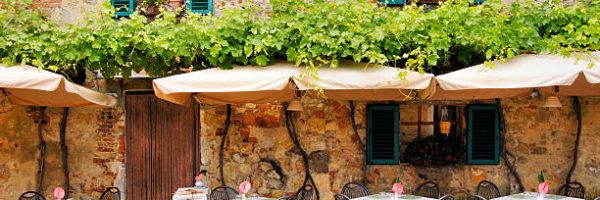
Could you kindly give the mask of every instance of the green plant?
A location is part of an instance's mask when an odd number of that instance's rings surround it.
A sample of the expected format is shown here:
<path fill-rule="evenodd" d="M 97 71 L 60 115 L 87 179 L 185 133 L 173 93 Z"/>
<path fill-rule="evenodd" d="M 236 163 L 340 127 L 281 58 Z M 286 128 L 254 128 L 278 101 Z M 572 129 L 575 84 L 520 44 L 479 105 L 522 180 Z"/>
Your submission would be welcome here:
<path fill-rule="evenodd" d="M 573 5 L 563 5 L 551 0 L 541 3 L 525 0 L 506 5 L 499 0 L 490 0 L 475 6 L 467 0 L 451 0 L 440 4 L 435 10 L 427 11 L 416 5 L 405 6 L 400 10 L 381 6 L 362 0 L 337 1 L 305 3 L 297 0 L 271 0 L 272 11 L 247 3 L 241 9 L 225 10 L 220 17 L 188 13 L 188 17 L 178 20 L 176 13 L 163 12 L 150 24 L 145 17 L 134 13 L 128 18 L 114 19 L 114 8 L 106 1 L 97 4 L 97 12 L 88 13 L 84 20 L 75 24 L 59 24 L 46 18 L 38 11 L 30 8 L 30 3 L 14 0 L 5 0 L 4 7 L 0 12 L 0 57 L 3 64 L 27 63 L 52 70 L 83 67 L 92 70 L 100 70 L 107 78 L 120 73 L 127 77 L 132 71 L 144 70 L 158 76 L 179 73 L 181 68 L 192 67 L 196 70 L 211 67 L 231 68 L 234 64 L 253 64 L 266 66 L 279 60 L 287 60 L 312 72 L 321 67 L 338 67 L 339 60 L 351 60 L 378 64 L 389 63 L 415 70 L 441 72 L 483 62 L 508 58 L 524 53 L 559 53 L 566 55 L 574 51 L 600 50 L 600 0 L 578 2 Z"/>

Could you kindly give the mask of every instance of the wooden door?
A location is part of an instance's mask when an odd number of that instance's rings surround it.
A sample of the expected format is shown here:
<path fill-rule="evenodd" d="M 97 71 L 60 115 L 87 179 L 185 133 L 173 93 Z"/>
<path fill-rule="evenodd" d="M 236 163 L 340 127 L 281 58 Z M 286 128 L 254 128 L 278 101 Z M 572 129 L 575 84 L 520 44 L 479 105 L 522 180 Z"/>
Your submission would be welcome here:
<path fill-rule="evenodd" d="M 126 154 L 127 200 L 161 200 L 170 199 L 177 188 L 193 186 L 193 178 L 200 170 L 200 160 L 199 115 L 197 106 L 184 107 L 157 98 L 153 93 L 145 92 L 136 92 L 126 94 Z"/>

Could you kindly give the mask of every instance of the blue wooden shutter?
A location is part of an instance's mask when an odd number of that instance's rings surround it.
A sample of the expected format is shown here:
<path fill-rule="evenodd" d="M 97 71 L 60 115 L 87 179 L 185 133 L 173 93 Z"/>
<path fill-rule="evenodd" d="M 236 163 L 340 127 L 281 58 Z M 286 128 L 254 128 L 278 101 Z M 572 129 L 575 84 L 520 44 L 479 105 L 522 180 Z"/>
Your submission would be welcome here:
<path fill-rule="evenodd" d="M 188 0 L 188 8 L 194 13 L 207 14 L 212 13 L 213 9 L 213 4 L 212 0 Z"/>
<path fill-rule="evenodd" d="M 111 0 L 111 4 L 115 7 L 116 11 L 116 15 L 120 17 L 128 16 L 133 13 L 133 12 L 135 8 L 135 4 L 134 0 Z"/>
<path fill-rule="evenodd" d="M 367 157 L 368 164 L 399 164 L 399 109 L 398 105 L 392 104 L 390 105 L 367 105 Z"/>
<path fill-rule="evenodd" d="M 384 3 L 388 5 L 403 5 L 405 1 L 406 0 L 379 0 L 379 2 Z"/>
<path fill-rule="evenodd" d="M 499 164 L 500 140 L 499 118 L 497 108 L 496 106 L 469 106 L 468 111 L 468 164 Z"/>

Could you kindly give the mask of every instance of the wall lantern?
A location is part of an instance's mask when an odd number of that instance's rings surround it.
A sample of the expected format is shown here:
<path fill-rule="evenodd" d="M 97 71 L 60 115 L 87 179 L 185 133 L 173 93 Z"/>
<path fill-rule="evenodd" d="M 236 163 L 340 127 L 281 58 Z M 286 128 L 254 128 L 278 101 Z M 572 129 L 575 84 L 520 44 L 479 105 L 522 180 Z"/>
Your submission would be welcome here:
<path fill-rule="evenodd" d="M 562 105 L 558 96 L 555 95 L 556 92 L 558 92 L 558 86 L 555 86 L 552 91 L 552 94 L 546 98 L 546 100 L 543 106 L 543 107 L 552 108 L 558 108 L 562 107 Z"/>
<path fill-rule="evenodd" d="M 450 121 L 447 107 L 444 106 L 441 110 L 440 115 L 440 123 L 439 121 L 440 132 L 445 135 L 447 135 L 450 133 L 451 125 L 451 121 Z"/>

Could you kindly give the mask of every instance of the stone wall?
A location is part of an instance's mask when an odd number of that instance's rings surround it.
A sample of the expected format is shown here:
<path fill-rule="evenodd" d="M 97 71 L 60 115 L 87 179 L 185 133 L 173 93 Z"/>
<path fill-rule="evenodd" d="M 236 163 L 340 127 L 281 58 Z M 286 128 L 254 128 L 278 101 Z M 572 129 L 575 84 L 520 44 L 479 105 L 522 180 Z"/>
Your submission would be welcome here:
<path fill-rule="evenodd" d="M 124 189 L 124 114 L 121 108 L 94 109 L 88 108 L 71 108 L 67 126 L 66 139 L 69 150 L 69 163 L 72 197 L 76 199 L 98 199 L 101 193 L 106 187 L 117 186 Z M 0 103 L 0 181 L 0 200 L 7 200 L 17 199 L 20 194 L 29 190 L 36 190 L 39 153 L 38 146 L 39 141 L 37 131 L 37 125 L 34 121 L 38 115 L 35 107 L 13 106 L 2 97 Z M 55 187 L 64 187 L 64 180 L 59 139 L 59 126 L 62 116 L 63 108 L 49 108 L 45 111 L 48 119 L 43 129 L 43 133 L 46 143 L 46 163 L 43 189 L 42 193 L 50 195 Z"/>
<path fill-rule="evenodd" d="M 451 193 L 466 192 L 475 192 L 476 184 L 482 180 L 489 180 L 498 184 L 504 195 L 515 191 L 516 186 L 507 169 L 503 164 L 497 165 L 461 165 L 442 167 L 416 167 L 409 164 L 368 166 L 364 171 L 365 153 L 360 144 L 365 142 L 365 109 L 367 102 L 358 102 L 355 116 L 359 129 L 359 139 L 355 137 L 351 126 L 348 103 L 344 102 L 309 99 L 304 99 L 305 111 L 294 114 L 298 136 L 303 146 L 311 159 L 310 166 L 322 198 L 331 200 L 334 193 L 339 191 L 344 184 L 350 181 L 362 181 L 366 172 L 368 187 L 372 193 L 388 190 L 394 178 L 400 177 L 410 192 L 419 184 L 429 179 L 438 182 L 443 190 Z M 252 176 L 258 194 L 276 196 L 294 192 L 302 185 L 304 178 L 304 170 L 301 157 L 290 139 L 285 126 L 284 113 L 280 105 L 260 105 L 248 104 L 233 107 L 232 123 L 226 145 L 224 170 L 226 184 L 234 186 L 245 176 Z M 542 108 L 543 99 L 508 99 L 502 101 L 507 125 L 507 147 L 517 158 L 516 167 L 527 190 L 535 191 L 537 186 L 537 174 L 544 169 L 553 193 L 565 179 L 571 164 L 576 131 L 576 124 L 570 98 L 562 97 L 563 108 Z M 595 147 L 600 144 L 600 139 L 593 136 L 598 127 L 593 120 L 598 119 L 600 98 L 586 96 L 582 99 L 583 119 L 583 130 L 578 167 L 572 179 L 584 183 L 590 195 L 596 196 L 600 189 L 600 177 L 598 169 L 600 158 Z M 210 174 L 212 187 L 220 184 L 218 169 L 218 149 L 222 137 L 225 108 L 220 106 L 206 108 L 201 112 L 202 126 L 202 141 L 203 164 L 208 166 Z M 401 145 L 404 146 L 417 137 L 415 126 L 401 126 Z M 416 105 L 400 105 L 401 121 L 416 121 Z M 426 104 L 422 121 L 431 120 L 432 111 Z M 423 126 L 422 136 L 432 133 L 431 127 Z"/>

